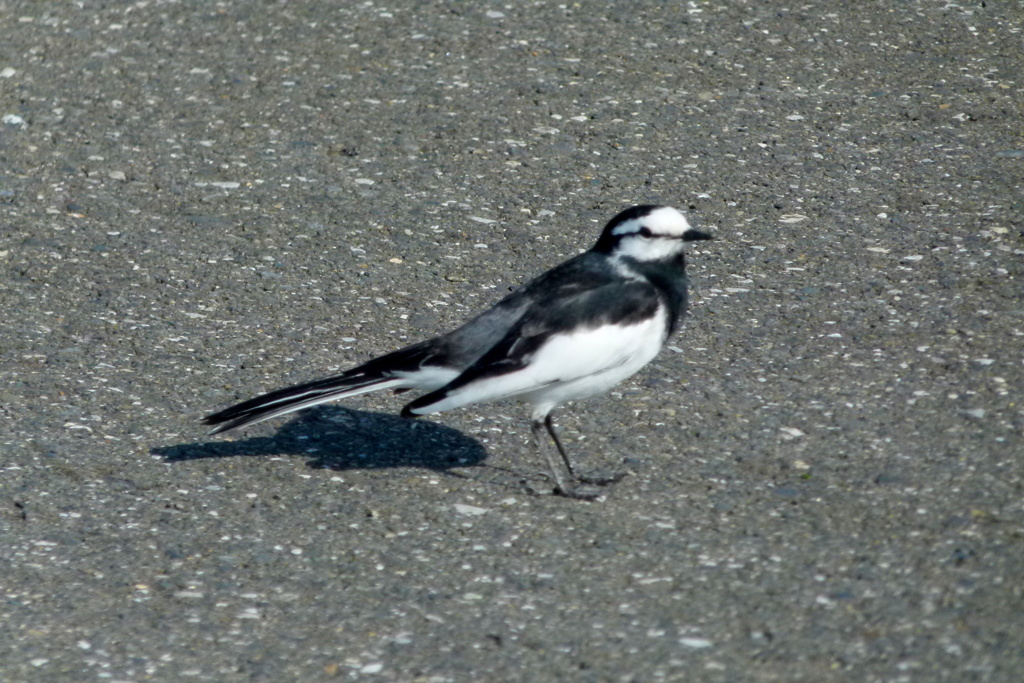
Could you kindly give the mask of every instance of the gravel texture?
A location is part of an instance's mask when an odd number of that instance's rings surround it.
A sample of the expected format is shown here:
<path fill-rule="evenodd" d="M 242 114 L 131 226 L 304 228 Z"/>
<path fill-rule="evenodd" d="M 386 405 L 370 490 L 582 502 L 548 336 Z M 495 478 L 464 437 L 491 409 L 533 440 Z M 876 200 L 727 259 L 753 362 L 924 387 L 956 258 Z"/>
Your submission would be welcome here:
<path fill-rule="evenodd" d="M 1018 681 L 1024 666 L 1024 137 L 1024 10 L 1019 2 L 660 2 L 603 3 L 311 2 L 0 2 L 0 413 L 0 681 L 81 681 Z M 683 331 L 652 365 L 609 396 L 562 408 L 556 418 L 582 470 L 631 472 L 597 504 L 529 494 L 545 484 L 522 405 L 479 406 L 415 423 L 397 418 L 401 398 L 371 395 L 260 425 L 228 439 L 206 437 L 198 417 L 264 390 L 312 379 L 449 328 L 527 278 L 591 245 L 605 220 L 624 207 L 652 201 L 679 206 L 720 239 L 699 245 L 691 259 L 694 305 Z"/>

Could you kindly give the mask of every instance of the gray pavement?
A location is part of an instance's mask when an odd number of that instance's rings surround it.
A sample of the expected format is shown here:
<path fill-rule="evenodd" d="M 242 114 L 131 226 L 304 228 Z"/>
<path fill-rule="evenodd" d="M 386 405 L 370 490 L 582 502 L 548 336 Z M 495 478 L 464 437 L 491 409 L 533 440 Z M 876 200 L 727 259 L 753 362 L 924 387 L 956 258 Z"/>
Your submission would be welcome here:
<path fill-rule="evenodd" d="M 1024 665 L 1024 136 L 1024 7 L 1018 2 L 688 2 L 475 4 L 448 2 L 61 3 L 0 0 L 0 435 L 0 681 L 1018 681 Z M 692 254 L 694 306 L 682 332 L 650 367 L 607 397 L 565 407 L 556 417 L 583 470 L 631 472 L 597 504 L 529 494 L 544 483 L 522 405 L 479 406 L 415 423 L 395 418 L 401 399 L 372 395 L 257 426 L 230 439 L 206 439 L 198 417 L 264 390 L 317 377 L 451 327 L 522 280 L 590 246 L 606 219 L 624 207 L 648 201 L 678 205 L 720 238 Z"/>

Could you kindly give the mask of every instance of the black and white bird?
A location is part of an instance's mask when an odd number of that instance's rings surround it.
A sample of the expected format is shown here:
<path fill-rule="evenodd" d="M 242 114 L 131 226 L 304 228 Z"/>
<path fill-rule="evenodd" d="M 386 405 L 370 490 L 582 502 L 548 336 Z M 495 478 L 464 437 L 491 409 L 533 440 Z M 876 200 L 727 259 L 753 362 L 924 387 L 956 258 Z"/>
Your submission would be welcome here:
<path fill-rule="evenodd" d="M 540 275 L 452 332 L 383 355 L 338 375 L 273 391 L 205 417 L 212 435 L 334 400 L 381 389 L 426 391 L 402 409 L 405 417 L 433 414 L 476 403 L 514 398 L 532 405 L 532 432 L 553 476 L 556 493 L 571 497 L 589 497 L 577 492 L 574 483 L 608 483 L 578 476 L 552 424 L 551 413 L 559 404 L 600 394 L 638 371 L 652 360 L 679 325 L 688 305 L 688 284 L 685 270 L 684 243 L 711 239 L 711 235 L 692 228 L 682 213 L 668 206 L 645 205 L 628 208 L 611 219 L 592 248 Z M 574 484 L 568 484 L 543 437 L 542 428 L 548 432 Z"/>

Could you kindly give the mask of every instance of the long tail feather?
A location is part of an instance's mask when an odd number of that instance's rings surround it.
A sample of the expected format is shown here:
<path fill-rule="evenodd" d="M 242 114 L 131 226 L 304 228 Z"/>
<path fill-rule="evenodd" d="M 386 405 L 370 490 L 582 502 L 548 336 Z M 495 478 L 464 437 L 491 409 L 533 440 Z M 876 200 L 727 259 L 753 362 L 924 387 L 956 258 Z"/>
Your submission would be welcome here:
<path fill-rule="evenodd" d="M 218 425 L 209 433 L 212 435 L 240 427 L 257 423 L 322 403 L 377 390 L 398 387 L 405 383 L 402 379 L 375 373 L 351 372 L 340 375 L 273 391 L 238 404 L 204 418 L 203 422 L 208 425 Z"/>

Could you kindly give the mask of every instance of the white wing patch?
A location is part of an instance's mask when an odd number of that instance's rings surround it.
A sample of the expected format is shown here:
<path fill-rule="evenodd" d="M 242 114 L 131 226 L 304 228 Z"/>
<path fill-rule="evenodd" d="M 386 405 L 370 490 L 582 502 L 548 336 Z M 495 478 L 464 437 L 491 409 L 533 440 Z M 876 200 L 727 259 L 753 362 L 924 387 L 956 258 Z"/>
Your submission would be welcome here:
<path fill-rule="evenodd" d="M 430 391 L 438 389 L 455 379 L 460 373 L 454 369 L 438 366 L 425 365 L 415 370 L 409 371 L 391 371 L 391 375 L 402 380 L 401 387 Z"/>

